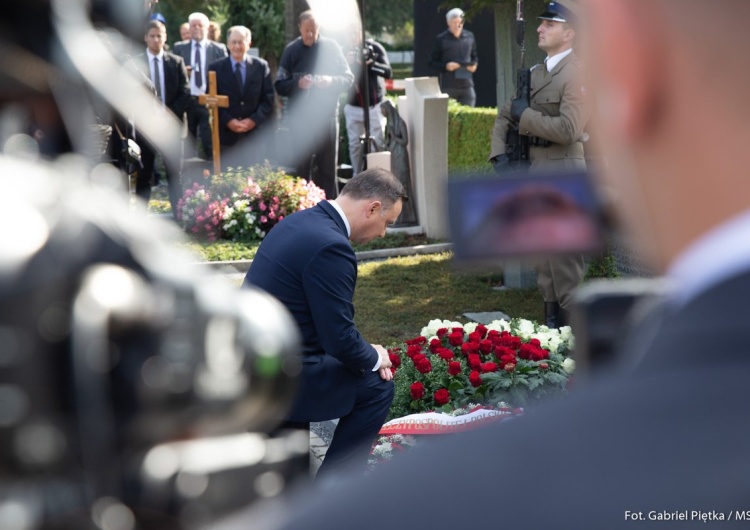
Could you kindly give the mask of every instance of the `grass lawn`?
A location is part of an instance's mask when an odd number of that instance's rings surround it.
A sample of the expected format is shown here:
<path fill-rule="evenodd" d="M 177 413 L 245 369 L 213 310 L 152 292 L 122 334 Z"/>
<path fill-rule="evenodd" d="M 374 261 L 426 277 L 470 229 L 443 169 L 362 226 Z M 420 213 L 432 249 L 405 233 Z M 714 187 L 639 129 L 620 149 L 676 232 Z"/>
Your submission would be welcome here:
<path fill-rule="evenodd" d="M 416 336 L 429 321 L 436 318 L 468 322 L 461 314 L 467 312 L 502 311 L 513 317 L 518 317 L 540 321 L 543 316 L 543 302 L 537 289 L 521 290 L 496 290 L 492 288 L 500 282 L 502 273 L 499 267 L 493 271 L 460 271 L 453 266 L 450 253 L 429 255 L 400 257 L 381 261 L 360 264 L 355 299 L 355 323 L 365 339 L 373 343 L 390 346 Z"/>

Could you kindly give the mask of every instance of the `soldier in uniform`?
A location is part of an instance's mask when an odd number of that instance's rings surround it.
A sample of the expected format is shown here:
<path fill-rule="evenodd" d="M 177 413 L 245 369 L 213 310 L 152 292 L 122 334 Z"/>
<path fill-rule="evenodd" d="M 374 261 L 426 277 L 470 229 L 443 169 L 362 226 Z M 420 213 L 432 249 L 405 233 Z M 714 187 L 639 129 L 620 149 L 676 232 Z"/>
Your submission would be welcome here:
<path fill-rule="evenodd" d="M 563 0 L 548 3 L 538 28 L 539 47 L 548 54 L 545 62 L 532 67 L 530 83 L 530 102 L 523 98 L 516 98 L 508 102 L 499 112 L 493 128 L 490 160 L 499 173 L 509 165 L 505 142 L 508 130 L 517 123 L 520 134 L 530 137 L 530 158 L 532 171 L 569 171 L 586 169 L 583 140 L 587 118 L 581 66 L 573 50 L 576 33 L 576 13 L 578 8 L 574 0 Z M 584 256 L 570 256 L 537 262 L 537 283 L 545 301 L 545 321 L 551 328 L 566 324 L 567 315 L 572 303 L 573 293 L 584 277 Z"/>

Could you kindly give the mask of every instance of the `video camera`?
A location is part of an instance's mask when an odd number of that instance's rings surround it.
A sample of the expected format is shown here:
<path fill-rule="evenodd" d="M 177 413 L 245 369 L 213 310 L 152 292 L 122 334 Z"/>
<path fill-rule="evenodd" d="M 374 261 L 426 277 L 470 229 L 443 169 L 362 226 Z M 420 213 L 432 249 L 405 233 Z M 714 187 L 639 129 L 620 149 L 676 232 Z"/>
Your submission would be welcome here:
<path fill-rule="evenodd" d="M 133 116 L 166 157 L 179 157 L 180 129 L 174 122 L 154 123 L 151 94 L 114 59 L 102 42 L 101 32 L 140 37 L 146 16 L 143 0 L 81 2 L 64 0 L 11 3 L 1 24 L 0 55 L 6 58 L 0 67 L 0 130 L 6 153 L 0 156 L 0 242 L 0 528 L 11 530 L 114 528 L 133 530 L 200 528 L 257 500 L 273 498 L 308 470 L 309 448 L 307 433 L 277 430 L 294 396 L 300 338 L 292 318 L 279 302 L 257 290 L 240 289 L 190 263 L 192 257 L 176 249 L 183 236 L 172 224 L 132 211 L 119 170 L 93 156 L 95 107 L 103 102 L 127 116 Z M 61 139 L 50 144 L 47 160 L 39 153 L 44 135 Z"/>
<path fill-rule="evenodd" d="M 540 172 L 517 171 L 495 175 L 455 175 L 449 180 L 447 193 L 451 233 L 455 258 L 460 263 L 495 263 L 499 260 L 526 260 L 529 265 L 540 259 L 572 254 L 598 257 L 608 250 L 609 243 L 617 238 L 615 218 L 594 186 L 592 175 L 585 172 Z M 631 311 L 644 300 L 662 295 L 665 287 L 661 280 L 650 277 L 613 278 L 585 282 L 576 293 L 575 306 L 571 313 L 571 322 L 576 338 L 577 373 L 591 372 L 620 361 L 615 355 L 626 329 L 633 324 Z"/>

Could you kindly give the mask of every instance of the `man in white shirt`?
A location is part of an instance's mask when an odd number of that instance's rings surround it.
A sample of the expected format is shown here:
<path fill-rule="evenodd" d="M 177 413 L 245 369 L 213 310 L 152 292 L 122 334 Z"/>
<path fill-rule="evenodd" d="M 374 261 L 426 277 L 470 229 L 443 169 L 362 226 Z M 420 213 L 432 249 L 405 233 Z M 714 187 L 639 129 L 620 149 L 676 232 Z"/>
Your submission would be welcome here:
<path fill-rule="evenodd" d="M 188 109 L 188 129 L 193 138 L 199 138 L 205 160 L 212 160 L 212 143 L 208 110 L 203 106 L 199 104 L 198 97 L 208 91 L 208 81 L 206 75 L 208 68 L 213 62 L 228 56 L 228 52 L 224 44 L 208 40 L 207 36 L 208 32 L 209 20 L 205 14 L 197 12 L 189 16 L 191 40 L 177 43 L 174 47 L 174 53 L 181 56 L 188 67 L 191 99 L 191 103 Z"/>

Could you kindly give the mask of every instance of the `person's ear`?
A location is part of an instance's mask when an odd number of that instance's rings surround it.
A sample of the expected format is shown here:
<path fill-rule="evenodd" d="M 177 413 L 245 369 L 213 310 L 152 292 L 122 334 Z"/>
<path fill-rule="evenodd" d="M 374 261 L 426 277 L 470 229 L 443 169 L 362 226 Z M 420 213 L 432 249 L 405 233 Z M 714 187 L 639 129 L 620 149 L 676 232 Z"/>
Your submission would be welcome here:
<path fill-rule="evenodd" d="M 369 219 L 371 217 L 376 214 L 380 213 L 382 206 L 381 201 L 372 201 L 366 204 L 366 208 L 365 217 Z"/>

